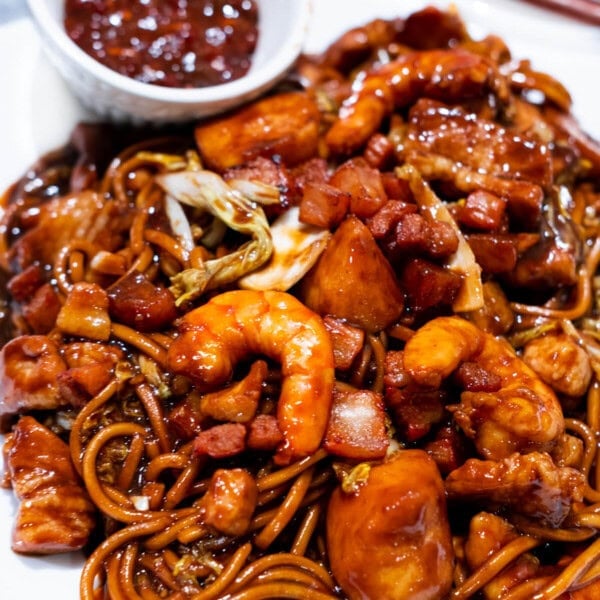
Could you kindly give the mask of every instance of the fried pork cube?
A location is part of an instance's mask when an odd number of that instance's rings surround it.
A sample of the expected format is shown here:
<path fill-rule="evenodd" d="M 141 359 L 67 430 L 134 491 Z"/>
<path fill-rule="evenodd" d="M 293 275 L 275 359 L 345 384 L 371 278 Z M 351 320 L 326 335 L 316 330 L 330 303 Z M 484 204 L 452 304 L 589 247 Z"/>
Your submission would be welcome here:
<path fill-rule="evenodd" d="M 120 279 L 107 290 L 109 302 L 109 313 L 114 319 L 135 329 L 144 332 L 158 330 L 163 328 L 176 318 L 177 312 L 175 298 L 170 290 L 149 280 L 144 273 L 133 271 Z"/>
<path fill-rule="evenodd" d="M 95 524 L 95 508 L 79 480 L 71 461 L 69 447 L 57 436 L 28 415 L 20 419 L 5 443 L 5 457 L 7 469 L 14 492 L 20 503 L 13 532 L 12 549 L 16 552 L 28 554 L 51 554 L 77 550 L 85 545 Z"/>
<path fill-rule="evenodd" d="M 66 371 L 58 376 L 59 389 L 62 397 L 75 407 L 81 407 L 92 397 L 99 393 L 102 388 L 108 384 L 113 375 L 116 365 L 124 356 L 123 352 L 118 346 L 101 343 L 100 342 L 74 342 L 63 347 L 63 355 L 68 367 Z"/>
<path fill-rule="evenodd" d="M 8 342 L 0 352 L 0 416 L 16 414 L 20 411 L 37 410 L 51 410 L 65 404 L 59 390 L 58 377 L 68 368 L 51 338 L 43 335 L 24 335 L 16 338 Z"/>
<path fill-rule="evenodd" d="M 58 315 L 56 325 L 63 332 L 70 335 L 86 337 L 93 340 L 105 341 L 110 338 L 111 322 L 109 314 L 109 299 L 106 291 L 97 284 L 85 282 L 78 282 L 73 285 Z"/>
<path fill-rule="evenodd" d="M 320 114 L 316 102 L 307 94 L 299 92 L 291 92 L 271 96 L 253 103 L 230 115 L 197 126 L 195 130 L 195 139 L 202 158 L 207 167 L 219 171 L 244 164 L 258 157 L 272 158 L 277 155 L 286 166 L 294 166 L 317 155 L 317 151 Z"/>
<path fill-rule="evenodd" d="M 334 455 L 360 461 L 383 459 L 387 451 L 390 442 L 386 428 L 386 419 L 383 400 L 380 394 L 369 390 L 362 390 L 339 382 L 334 386 L 333 402 L 325 438 L 324 446 L 327 451 Z"/>

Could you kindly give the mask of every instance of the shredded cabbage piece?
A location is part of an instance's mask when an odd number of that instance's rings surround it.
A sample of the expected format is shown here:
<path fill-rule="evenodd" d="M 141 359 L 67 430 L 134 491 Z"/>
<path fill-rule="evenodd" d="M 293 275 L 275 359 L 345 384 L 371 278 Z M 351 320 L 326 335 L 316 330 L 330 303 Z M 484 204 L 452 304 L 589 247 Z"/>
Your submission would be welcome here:
<path fill-rule="evenodd" d="M 269 224 L 262 208 L 243 194 L 229 186 L 218 174 L 204 170 L 184 171 L 157 175 L 156 181 L 168 195 L 183 204 L 204 210 L 221 220 L 232 229 L 253 238 L 237 250 L 220 258 L 205 261 L 203 267 L 186 269 L 171 278 L 171 291 L 175 295 L 177 304 L 181 304 L 196 298 L 207 290 L 228 284 L 263 265 L 270 257 L 273 251 L 273 244 Z"/>
<path fill-rule="evenodd" d="M 260 269 L 256 270 L 240 279 L 239 286 L 244 289 L 261 290 L 273 289 L 285 292 L 298 282 L 314 265 L 325 248 L 331 236 L 330 230 L 302 223 L 299 219 L 299 207 L 292 207 L 276 219 L 271 226 L 271 232 L 274 250 L 270 259 Z"/>

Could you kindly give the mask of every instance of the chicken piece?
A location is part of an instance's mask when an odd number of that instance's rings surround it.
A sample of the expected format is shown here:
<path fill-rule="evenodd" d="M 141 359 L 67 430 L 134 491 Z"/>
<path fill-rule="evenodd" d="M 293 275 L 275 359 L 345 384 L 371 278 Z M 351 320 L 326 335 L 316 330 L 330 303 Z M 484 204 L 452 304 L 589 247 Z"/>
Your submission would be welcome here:
<path fill-rule="evenodd" d="M 450 499 L 464 499 L 481 501 L 491 506 L 500 505 L 507 507 L 518 513 L 539 521 L 545 526 L 559 527 L 568 515 L 573 503 L 582 501 L 585 482 L 584 475 L 577 470 L 567 467 L 556 467 L 549 454 L 542 452 L 532 452 L 528 454 L 517 453 L 498 461 L 484 461 L 477 459 L 469 459 L 460 467 L 449 474 L 446 480 L 446 490 Z"/>
<path fill-rule="evenodd" d="M 404 155 L 408 157 L 411 153 L 440 155 L 451 159 L 460 165 L 469 167 L 477 172 L 536 183 L 545 190 L 552 183 L 552 166 L 551 157 L 545 145 L 522 134 L 513 133 L 494 122 L 478 117 L 457 106 L 449 107 L 444 104 L 428 99 L 420 99 L 410 110 L 408 128 L 403 150 Z"/>
<path fill-rule="evenodd" d="M 79 480 L 71 461 L 69 447 L 57 436 L 29 415 L 21 418 L 7 439 L 5 453 L 8 473 L 16 496 L 20 501 L 11 547 L 15 552 L 31 554 L 51 554 L 77 550 L 85 545 L 95 525 L 95 508 Z"/>
<path fill-rule="evenodd" d="M 11 254 L 21 269 L 37 262 L 42 265 L 52 265 L 59 250 L 74 239 L 84 239 L 93 240 L 107 223 L 98 217 L 103 205 L 103 199 L 95 193 L 86 191 L 78 194 L 57 198 L 42 205 L 35 225 L 26 231 L 13 245 L 11 249 Z"/>
<path fill-rule="evenodd" d="M 201 506 L 204 511 L 204 522 L 226 535 L 237 536 L 245 534 L 249 527 L 252 516 L 256 507 L 258 492 L 256 481 L 247 470 L 239 468 L 233 469 L 217 469 L 211 477 L 206 495 L 202 499 Z"/>
<path fill-rule="evenodd" d="M 319 314 L 345 319 L 351 324 L 356 325 L 372 332 L 381 330 L 398 318 L 403 311 L 404 297 L 392 268 L 379 248 L 367 227 L 357 217 L 348 217 L 335 232 L 314 268 L 303 280 L 301 292 L 306 305 Z M 345 265 L 345 269 L 340 270 L 340 264 Z"/>
<path fill-rule="evenodd" d="M 387 461 L 371 467 L 366 481 L 349 494 L 340 487 L 333 491 L 327 512 L 326 524 L 328 549 L 332 573 L 349 599 L 415 598 L 437 600 L 445 597 L 451 588 L 454 559 L 442 480 L 434 462 L 423 450 L 400 450 Z"/>
<path fill-rule="evenodd" d="M 483 565 L 493 555 L 513 540 L 518 538 L 519 534 L 512 525 L 503 519 L 490 513 L 483 512 L 474 516 L 470 521 L 469 532 L 465 546 L 465 556 L 470 567 L 473 571 Z M 502 597 L 509 590 L 516 585 L 535 575 L 539 569 L 539 560 L 530 553 L 524 553 L 504 569 L 489 583 L 483 589 L 483 593 L 488 600 L 495 600 Z"/>
<path fill-rule="evenodd" d="M 549 385 L 556 391 L 572 397 L 582 396 L 586 391 L 592 378 L 592 370 L 589 357 L 584 349 L 578 345 L 573 338 L 564 333 L 549 333 L 541 337 L 536 338 L 527 343 L 523 352 L 523 360 Z"/>
<path fill-rule="evenodd" d="M 267 158 L 278 156 L 285 165 L 294 166 L 317 155 L 317 150 L 320 114 L 317 104 L 308 94 L 297 92 L 290 92 L 267 97 L 251 104 L 232 114 L 197 126 L 195 130 L 195 139 L 203 161 L 208 168 L 220 171 L 243 164 L 259 156 Z"/>
<path fill-rule="evenodd" d="M 65 404 L 59 390 L 57 378 L 68 368 L 60 354 L 57 346 L 49 337 L 41 335 L 28 335 L 16 338 L 8 342 L 0 352 L 0 415 L 8 415 L 15 414 L 20 411 L 39 410 L 51 410 Z"/>

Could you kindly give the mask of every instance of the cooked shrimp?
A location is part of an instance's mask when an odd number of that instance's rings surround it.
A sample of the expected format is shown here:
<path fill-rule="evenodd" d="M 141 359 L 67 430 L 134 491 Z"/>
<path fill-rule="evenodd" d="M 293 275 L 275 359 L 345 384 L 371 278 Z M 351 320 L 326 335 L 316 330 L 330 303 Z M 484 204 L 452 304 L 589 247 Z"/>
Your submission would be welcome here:
<path fill-rule="evenodd" d="M 189 376 L 197 385 L 205 387 L 220 385 L 231 377 L 234 365 L 239 361 L 254 354 L 262 354 L 281 362 L 283 379 L 277 417 L 284 439 L 277 451 L 276 460 L 281 463 L 311 454 L 318 448 L 325 432 L 331 406 L 334 377 L 334 360 L 331 340 L 321 318 L 292 296 L 284 292 L 237 290 L 224 293 L 213 298 L 206 304 L 188 313 L 179 324 L 180 335 L 169 348 L 168 363 L 173 372 Z"/>
<path fill-rule="evenodd" d="M 473 362 L 500 380 L 498 391 L 462 391 L 460 404 L 450 408 L 457 423 L 469 437 L 473 438 L 478 452 L 487 459 L 498 460 L 517 452 L 550 451 L 563 432 L 565 425 L 561 407 L 554 393 L 515 353 L 508 343 L 481 330 L 471 323 L 458 317 L 440 317 L 428 322 L 407 342 L 404 353 L 404 366 L 417 383 L 437 388 L 463 361 Z"/>
<path fill-rule="evenodd" d="M 407 106 L 421 96 L 452 102 L 482 97 L 489 92 L 494 93 L 501 102 L 506 102 L 509 95 L 506 79 L 501 76 L 488 59 L 461 49 L 412 52 L 380 67 L 365 75 L 358 88 L 344 103 L 340 110 L 338 118 L 327 133 L 326 142 L 331 151 L 337 154 L 349 154 L 363 146 L 371 135 L 377 131 L 383 120 L 393 109 Z"/>

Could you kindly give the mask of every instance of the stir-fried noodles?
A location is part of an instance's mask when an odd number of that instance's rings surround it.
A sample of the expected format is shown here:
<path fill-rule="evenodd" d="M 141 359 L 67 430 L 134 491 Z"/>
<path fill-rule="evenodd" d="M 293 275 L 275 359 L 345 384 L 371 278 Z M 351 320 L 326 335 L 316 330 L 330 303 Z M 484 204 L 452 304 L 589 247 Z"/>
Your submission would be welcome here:
<path fill-rule="evenodd" d="M 499 37 L 472 40 L 457 14 L 428 8 L 401 19 L 374 21 L 345 34 L 319 56 L 302 56 L 289 78 L 267 96 L 228 115 L 163 132 L 81 123 L 65 147 L 41 159 L 4 195 L 0 260 L 5 279 L 0 380 L 7 480 L 20 502 L 12 543 L 14 551 L 35 554 L 85 550 L 80 597 L 123 599 L 395 598 L 584 599 L 600 595 L 600 457 L 600 338 L 598 265 L 600 261 L 600 146 L 581 131 L 570 113 L 570 95 L 560 83 L 514 57 Z"/>

